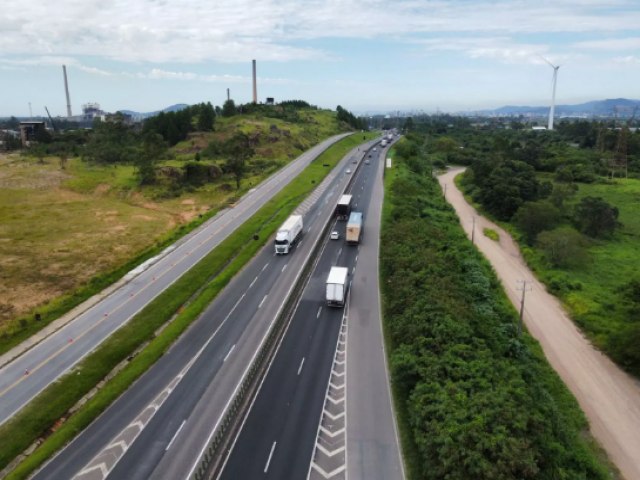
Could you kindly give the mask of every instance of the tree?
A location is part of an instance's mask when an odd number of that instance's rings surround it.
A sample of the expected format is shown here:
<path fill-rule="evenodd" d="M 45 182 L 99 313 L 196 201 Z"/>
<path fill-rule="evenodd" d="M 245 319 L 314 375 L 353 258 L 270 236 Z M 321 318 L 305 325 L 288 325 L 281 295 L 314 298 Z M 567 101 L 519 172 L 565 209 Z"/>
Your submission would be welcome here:
<path fill-rule="evenodd" d="M 580 233 L 569 227 L 562 227 L 554 230 L 542 232 L 538 235 L 537 243 L 551 264 L 555 267 L 572 267 L 580 265 L 587 261 L 588 257 L 585 240 Z"/>
<path fill-rule="evenodd" d="M 411 117 L 407 117 L 404 123 L 403 127 L 403 131 L 405 134 L 410 132 L 414 130 L 415 127 L 413 118 Z"/>
<path fill-rule="evenodd" d="M 574 222 L 580 231 L 592 237 L 603 237 L 610 236 L 618 225 L 617 220 L 619 213 L 617 208 L 609 204 L 600 197 L 593 197 L 589 196 L 581 199 L 574 209 Z"/>
<path fill-rule="evenodd" d="M 129 163 L 134 159 L 135 151 L 134 147 L 135 137 L 132 131 L 124 122 L 118 121 L 107 121 L 103 122 L 98 120 L 94 124 L 93 132 L 86 144 L 82 154 L 82 160 L 103 164 Z"/>
<path fill-rule="evenodd" d="M 541 201 L 527 202 L 520 206 L 513 218 L 514 223 L 523 233 L 527 242 L 532 245 L 540 232 L 554 228 L 560 220 L 561 215 L 559 210 L 551 203 L 542 199 Z"/>
<path fill-rule="evenodd" d="M 574 183 L 556 183 L 554 185 L 549 199 L 553 205 L 560 209 L 564 207 L 564 202 L 571 198 L 576 194 L 578 190 L 578 186 Z"/>
<path fill-rule="evenodd" d="M 232 99 L 229 99 L 224 102 L 222 109 L 222 116 L 224 117 L 228 117 L 236 115 L 237 113 L 236 105 Z"/>
<path fill-rule="evenodd" d="M 213 130 L 214 126 L 215 118 L 215 111 L 213 107 L 210 102 L 200 104 L 197 127 L 199 131 L 209 131 Z"/>
<path fill-rule="evenodd" d="M 167 150 L 167 146 L 160 134 L 148 132 L 144 136 L 142 142 L 142 147 L 141 151 L 136 157 L 135 163 L 139 179 L 141 185 L 155 183 L 156 178 L 155 173 L 155 164 Z"/>
<path fill-rule="evenodd" d="M 246 171 L 246 161 L 253 156 L 255 152 L 251 147 L 249 137 L 242 133 L 237 133 L 223 144 L 221 150 L 228 158 L 225 163 L 225 171 L 230 173 L 234 176 L 236 183 L 236 188 L 240 189 L 240 183 Z"/>

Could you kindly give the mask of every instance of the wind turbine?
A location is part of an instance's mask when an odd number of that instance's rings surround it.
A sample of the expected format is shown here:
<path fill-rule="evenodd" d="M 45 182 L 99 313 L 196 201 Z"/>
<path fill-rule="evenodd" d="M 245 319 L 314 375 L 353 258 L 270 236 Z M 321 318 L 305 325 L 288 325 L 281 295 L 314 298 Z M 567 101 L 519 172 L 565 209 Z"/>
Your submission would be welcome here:
<path fill-rule="evenodd" d="M 554 69 L 553 73 L 552 84 L 553 82 L 552 91 L 552 100 L 549 113 L 548 126 L 548 130 L 553 130 L 555 104 L 556 86 L 558 70 L 560 67 L 560 65 L 556 66 L 552 64 L 549 60 L 541 56 L 542 59 Z"/>

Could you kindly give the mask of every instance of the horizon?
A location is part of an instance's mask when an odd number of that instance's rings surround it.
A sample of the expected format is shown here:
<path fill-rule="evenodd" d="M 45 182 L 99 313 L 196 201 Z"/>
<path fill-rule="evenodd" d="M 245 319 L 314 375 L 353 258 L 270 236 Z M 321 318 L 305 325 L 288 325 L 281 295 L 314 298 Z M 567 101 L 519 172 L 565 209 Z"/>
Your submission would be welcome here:
<path fill-rule="evenodd" d="M 302 4 L 293 0 L 241 0 L 210 3 L 199 0 L 186 9 L 175 3 L 138 0 L 125 6 L 92 0 L 78 4 L 70 0 L 59 0 L 54 7 L 28 4 L 0 14 L 5 33 L 0 41 L 0 67 L 5 95 L 0 116 L 29 116 L 29 102 L 36 117 L 44 114 L 47 105 L 53 116 L 67 116 L 62 67 L 66 64 L 73 114 L 79 114 L 82 104 L 98 102 L 104 111 L 131 110 L 148 113 L 173 104 L 207 102 L 222 106 L 229 87 L 235 103 L 247 103 L 252 100 L 251 59 L 257 59 L 258 99 L 264 103 L 266 96 L 281 100 L 302 99 L 321 108 L 335 109 L 338 104 L 353 112 L 412 110 L 454 112 L 493 109 L 508 105 L 549 106 L 552 70 L 545 60 L 560 66 L 556 104 L 576 104 L 606 98 L 632 98 L 638 95 L 633 81 L 640 75 L 639 3 L 629 0 L 606 1 L 544 0 L 533 5 L 503 0 L 417 2 L 413 0 L 399 0 L 391 6 L 379 0 L 348 0 L 340 3 L 311 0 Z"/>

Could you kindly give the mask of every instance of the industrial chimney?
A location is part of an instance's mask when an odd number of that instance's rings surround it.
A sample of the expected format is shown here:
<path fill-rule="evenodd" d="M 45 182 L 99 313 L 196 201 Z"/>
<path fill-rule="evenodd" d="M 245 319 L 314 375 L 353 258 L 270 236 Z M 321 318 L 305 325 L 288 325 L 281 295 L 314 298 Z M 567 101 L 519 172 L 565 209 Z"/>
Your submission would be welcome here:
<path fill-rule="evenodd" d="M 256 59 L 252 60 L 253 76 L 253 104 L 257 103 L 257 86 L 256 67 Z"/>
<path fill-rule="evenodd" d="M 63 68 L 64 82 L 66 95 L 67 107 L 67 115 L 68 117 L 72 117 L 72 113 L 70 99 L 66 69 L 66 68 L 65 64 L 61 67 Z"/>
<path fill-rule="evenodd" d="M 231 100 L 230 99 L 230 90 L 231 89 L 227 88 L 227 101 Z"/>

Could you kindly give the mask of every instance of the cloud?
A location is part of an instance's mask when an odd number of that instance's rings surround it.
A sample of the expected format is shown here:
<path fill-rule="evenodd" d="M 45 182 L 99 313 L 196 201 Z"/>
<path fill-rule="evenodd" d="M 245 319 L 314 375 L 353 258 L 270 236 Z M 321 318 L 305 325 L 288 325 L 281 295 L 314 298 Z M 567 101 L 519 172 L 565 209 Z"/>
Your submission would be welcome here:
<path fill-rule="evenodd" d="M 640 65 L 640 56 L 634 55 L 629 55 L 627 56 L 619 57 L 615 57 L 613 60 L 614 63 L 626 65 Z"/>
<path fill-rule="evenodd" d="M 333 57 L 329 52 L 307 45 L 321 39 L 399 37 L 439 34 L 514 35 L 561 32 L 605 33 L 626 31 L 635 32 L 640 24 L 640 10 L 635 0 L 538 0 L 534 2 L 506 0 L 433 0 L 396 0 L 392 2 L 376 0 L 193 0 L 189 2 L 148 0 L 126 1 L 78 0 L 59 0 L 50 3 L 27 2 L 11 10 L 5 7 L 0 14 L 0 29 L 7 34 L 0 36 L 0 51 L 5 55 L 93 56 L 128 62 L 189 63 L 210 61 L 235 62 L 256 58 L 266 61 L 321 60 Z M 527 55 L 527 50 L 517 49 L 478 50 L 475 55 L 513 61 Z"/>
<path fill-rule="evenodd" d="M 184 71 L 171 71 L 157 68 L 153 68 L 147 72 L 139 72 L 135 73 L 123 72 L 123 76 L 145 79 L 158 80 L 198 81 L 203 82 L 231 84 L 250 84 L 252 81 L 251 77 L 225 74 L 221 75 L 215 74 L 202 74 Z M 260 84 L 288 84 L 292 83 L 290 80 L 281 78 L 258 77 Z"/>
<path fill-rule="evenodd" d="M 630 37 L 628 38 L 618 38 L 599 40 L 578 42 L 573 44 L 574 47 L 579 48 L 608 51 L 623 50 L 640 50 L 640 37 Z"/>

